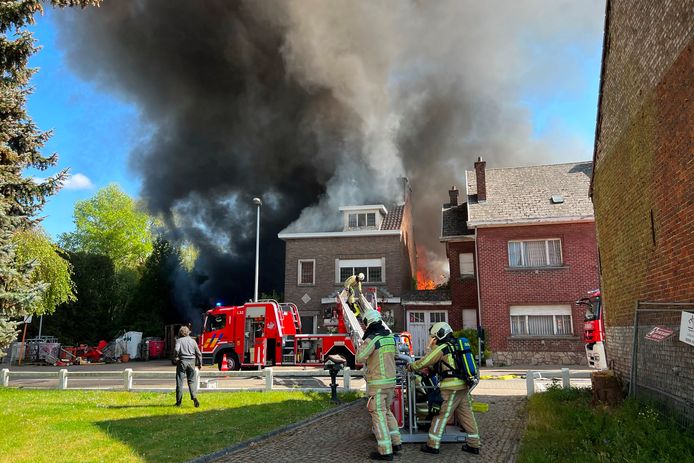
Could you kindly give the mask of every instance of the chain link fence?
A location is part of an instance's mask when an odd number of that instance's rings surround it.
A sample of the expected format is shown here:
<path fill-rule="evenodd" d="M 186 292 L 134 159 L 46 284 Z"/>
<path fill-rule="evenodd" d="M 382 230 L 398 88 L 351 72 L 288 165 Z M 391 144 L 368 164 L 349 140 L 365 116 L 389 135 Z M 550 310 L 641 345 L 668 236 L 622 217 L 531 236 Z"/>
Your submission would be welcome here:
<path fill-rule="evenodd" d="M 632 364 L 629 393 L 632 396 L 654 402 L 670 414 L 687 429 L 694 429 L 694 346 L 680 340 L 680 328 L 683 317 L 688 320 L 687 313 L 694 313 L 694 303 L 672 303 L 638 302 L 635 313 Z"/>

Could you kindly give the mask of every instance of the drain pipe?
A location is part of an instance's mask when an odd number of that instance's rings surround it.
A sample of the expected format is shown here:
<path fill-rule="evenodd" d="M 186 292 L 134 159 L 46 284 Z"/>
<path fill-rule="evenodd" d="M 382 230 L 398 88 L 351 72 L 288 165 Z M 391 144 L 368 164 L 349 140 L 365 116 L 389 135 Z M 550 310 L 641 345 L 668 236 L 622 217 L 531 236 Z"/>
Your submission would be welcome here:
<path fill-rule="evenodd" d="M 478 342 L 478 359 L 480 367 L 483 366 L 483 355 L 484 355 L 482 347 L 482 334 L 483 332 L 481 322 L 481 306 L 480 285 L 479 262 L 478 230 L 475 226 L 475 254 L 474 256 L 476 277 L 477 295 L 477 300 L 478 304 L 477 309 L 477 320 Z"/>

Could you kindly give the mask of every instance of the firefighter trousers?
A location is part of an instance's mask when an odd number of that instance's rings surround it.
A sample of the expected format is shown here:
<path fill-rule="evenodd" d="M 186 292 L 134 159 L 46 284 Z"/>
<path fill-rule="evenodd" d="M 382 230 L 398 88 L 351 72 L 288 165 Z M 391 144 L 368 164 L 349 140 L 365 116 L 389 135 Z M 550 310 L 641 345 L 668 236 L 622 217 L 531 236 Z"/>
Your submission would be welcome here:
<path fill-rule="evenodd" d="M 372 419 L 372 428 L 377 441 L 378 452 L 383 455 L 393 454 L 392 445 L 401 445 L 401 437 L 399 431 L 397 422 L 391 410 L 394 394 L 394 387 L 378 389 L 371 392 L 367 403 L 367 407 Z"/>
<path fill-rule="evenodd" d="M 480 448 L 480 441 L 478 427 L 472 409 L 472 399 L 467 388 L 460 390 L 441 390 L 443 401 L 438 415 L 433 418 L 429 432 L 427 445 L 432 448 L 439 449 L 442 437 L 445 432 L 446 426 L 452 414 L 454 414 L 459 424 L 467 434 L 466 443 L 471 447 Z"/>

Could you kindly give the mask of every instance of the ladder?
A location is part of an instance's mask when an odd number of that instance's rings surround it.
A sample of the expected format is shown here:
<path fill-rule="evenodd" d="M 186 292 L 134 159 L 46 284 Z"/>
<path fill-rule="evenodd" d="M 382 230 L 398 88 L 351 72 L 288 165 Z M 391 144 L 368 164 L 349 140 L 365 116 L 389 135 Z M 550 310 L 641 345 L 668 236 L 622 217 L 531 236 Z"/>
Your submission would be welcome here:
<path fill-rule="evenodd" d="M 285 335 L 284 342 L 282 350 L 282 364 L 293 364 L 297 361 L 294 356 L 295 336 L 293 335 Z"/>
<path fill-rule="evenodd" d="M 349 294 L 347 289 L 343 289 L 337 296 L 337 300 L 340 304 L 342 308 L 344 321 L 349 335 L 352 339 L 356 347 L 359 340 L 363 339 L 364 332 L 359 322 L 347 303 Z M 365 313 L 373 309 L 363 296 L 361 296 L 361 306 Z"/>

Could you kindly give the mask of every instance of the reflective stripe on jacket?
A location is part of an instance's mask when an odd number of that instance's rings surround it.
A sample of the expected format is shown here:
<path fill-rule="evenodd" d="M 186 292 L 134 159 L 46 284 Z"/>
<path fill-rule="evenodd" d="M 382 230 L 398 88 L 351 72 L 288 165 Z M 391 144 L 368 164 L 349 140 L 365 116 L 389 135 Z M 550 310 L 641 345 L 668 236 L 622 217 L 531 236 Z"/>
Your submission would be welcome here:
<path fill-rule="evenodd" d="M 443 344 L 438 346 L 425 356 L 412 364 L 412 369 L 418 371 L 426 367 L 433 368 L 436 372 L 440 372 L 450 370 L 449 366 L 455 366 L 455 360 L 452 353 L 444 353 L 444 348 L 445 350 L 448 344 Z M 459 390 L 467 387 L 465 383 L 462 379 L 454 377 L 443 378 L 440 384 L 440 389 L 453 390 Z"/>
<path fill-rule="evenodd" d="M 393 335 L 378 335 L 373 338 L 367 338 L 364 344 L 360 345 L 356 358 L 356 363 L 362 363 L 366 365 L 366 371 L 365 378 L 367 382 L 367 391 L 370 393 L 379 389 L 394 387 L 396 382 L 395 352 L 396 347 Z"/>

